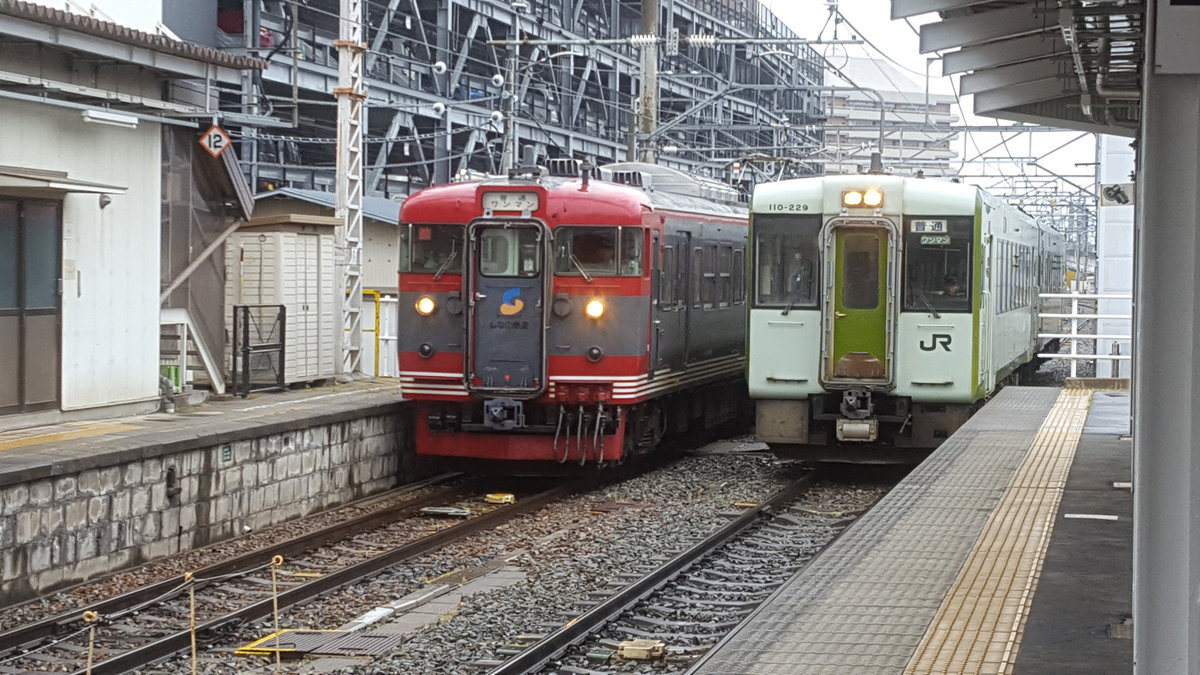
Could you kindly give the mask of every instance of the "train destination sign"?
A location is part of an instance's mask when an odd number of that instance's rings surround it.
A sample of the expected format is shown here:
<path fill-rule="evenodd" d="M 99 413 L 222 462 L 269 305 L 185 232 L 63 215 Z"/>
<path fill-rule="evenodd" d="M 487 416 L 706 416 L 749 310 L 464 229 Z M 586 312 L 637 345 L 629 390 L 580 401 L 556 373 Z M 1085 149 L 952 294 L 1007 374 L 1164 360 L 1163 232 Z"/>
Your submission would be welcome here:
<path fill-rule="evenodd" d="M 947 220 L 921 219 L 915 219 L 911 221 L 912 232 L 917 233 L 947 233 Z"/>
<path fill-rule="evenodd" d="M 484 192 L 482 196 L 482 208 L 486 211 L 515 211 L 528 212 L 536 210 L 539 206 L 539 196 L 536 192 L 518 191 L 511 192 Z"/>

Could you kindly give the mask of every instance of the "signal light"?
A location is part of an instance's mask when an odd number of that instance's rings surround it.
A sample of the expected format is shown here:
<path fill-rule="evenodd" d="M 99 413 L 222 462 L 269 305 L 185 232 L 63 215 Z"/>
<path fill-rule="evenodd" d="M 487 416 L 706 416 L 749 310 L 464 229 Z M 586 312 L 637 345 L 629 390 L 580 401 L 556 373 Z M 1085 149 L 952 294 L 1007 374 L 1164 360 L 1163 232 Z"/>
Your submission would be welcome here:
<path fill-rule="evenodd" d="M 586 303 L 585 308 L 585 314 L 592 319 L 598 319 L 603 315 L 605 308 L 604 304 L 602 300 L 593 298 Z"/>
<path fill-rule="evenodd" d="M 857 207 L 862 205 L 863 199 L 863 195 L 862 191 L 852 190 L 843 192 L 842 200 L 843 206 L 850 207 Z"/>
<path fill-rule="evenodd" d="M 416 311 L 423 316 L 430 316 L 436 309 L 436 303 L 433 298 L 426 296 L 422 296 L 416 301 L 415 306 Z"/>

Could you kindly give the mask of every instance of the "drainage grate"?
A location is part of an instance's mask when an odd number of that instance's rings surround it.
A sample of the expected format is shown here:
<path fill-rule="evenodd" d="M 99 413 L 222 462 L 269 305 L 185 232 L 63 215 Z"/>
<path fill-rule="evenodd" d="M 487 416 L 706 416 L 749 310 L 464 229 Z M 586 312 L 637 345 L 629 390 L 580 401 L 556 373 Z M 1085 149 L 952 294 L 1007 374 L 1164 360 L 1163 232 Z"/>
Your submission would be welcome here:
<path fill-rule="evenodd" d="M 370 632 L 347 633 L 321 646 L 319 653 L 323 655 L 354 656 L 376 656 L 392 651 L 402 643 L 404 638 L 403 634 L 373 631 Z"/>

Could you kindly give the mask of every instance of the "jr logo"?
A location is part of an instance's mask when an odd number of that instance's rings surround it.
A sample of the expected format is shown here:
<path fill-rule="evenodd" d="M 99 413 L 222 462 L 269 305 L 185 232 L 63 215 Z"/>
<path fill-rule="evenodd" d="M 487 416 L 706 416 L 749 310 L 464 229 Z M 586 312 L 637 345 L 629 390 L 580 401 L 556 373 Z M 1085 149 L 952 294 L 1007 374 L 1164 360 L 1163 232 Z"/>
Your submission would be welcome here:
<path fill-rule="evenodd" d="M 952 340 L 952 336 L 948 334 L 932 334 L 929 338 L 928 342 L 923 341 L 919 344 L 920 350 L 929 352 L 933 351 L 939 346 L 947 352 L 951 351 L 950 346 Z"/>
<path fill-rule="evenodd" d="M 503 293 L 502 298 L 502 303 L 500 307 L 500 314 L 510 316 L 520 313 L 523 309 L 524 303 L 520 298 L 521 288 L 511 288 Z"/>

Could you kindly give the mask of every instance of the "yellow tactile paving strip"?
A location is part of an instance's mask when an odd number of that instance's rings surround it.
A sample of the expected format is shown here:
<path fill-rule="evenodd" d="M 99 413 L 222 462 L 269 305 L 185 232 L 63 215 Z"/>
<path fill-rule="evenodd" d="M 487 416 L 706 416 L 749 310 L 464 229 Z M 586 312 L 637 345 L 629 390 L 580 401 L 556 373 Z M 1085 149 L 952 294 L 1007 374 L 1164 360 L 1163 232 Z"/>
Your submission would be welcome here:
<path fill-rule="evenodd" d="M 993 513 L 904 673 L 916 675 L 938 675 L 956 673 L 1011 673 L 1066 482 L 1087 415 L 1092 392 L 1084 389 L 1067 389 L 1062 392 L 1038 432 L 1024 460 Z"/>
<path fill-rule="evenodd" d="M 4 451 L 14 449 L 74 439 L 98 436 L 125 431 L 139 430 L 144 427 L 127 424 L 95 424 L 76 430 L 46 433 L 16 438 L 6 440 L 0 435 L 0 451 Z"/>

